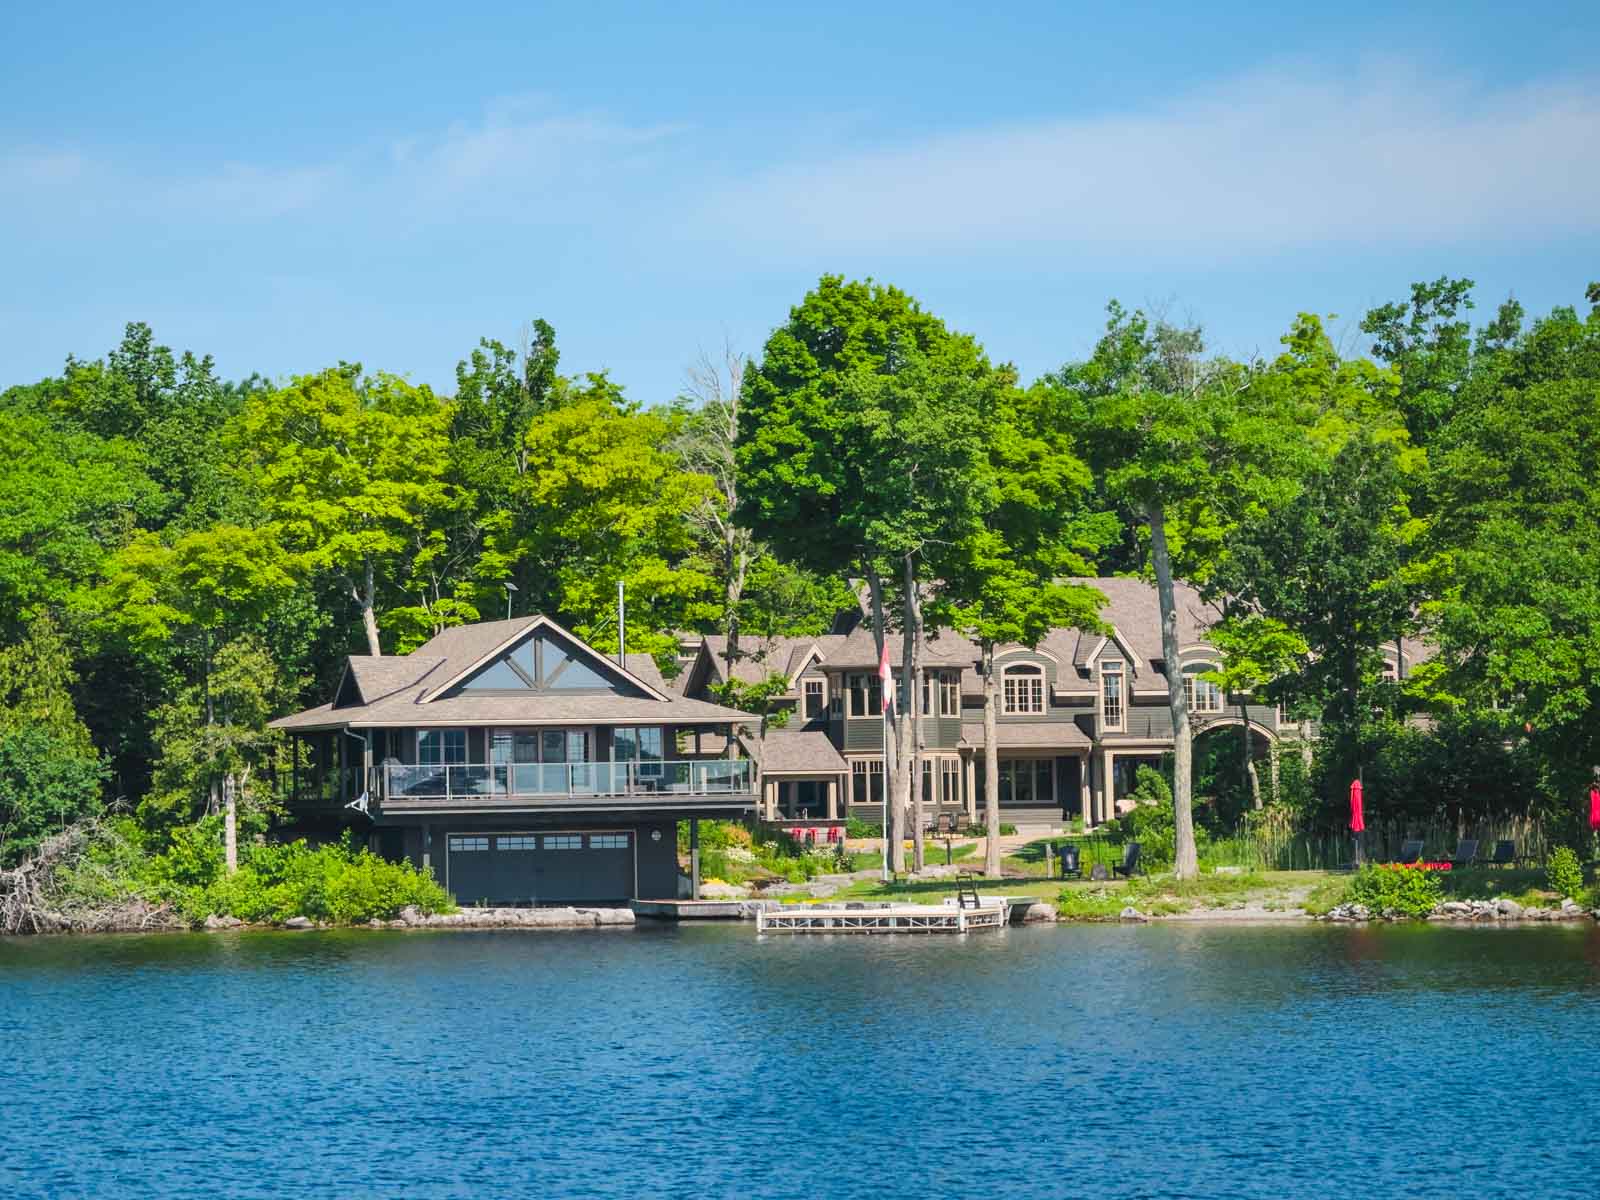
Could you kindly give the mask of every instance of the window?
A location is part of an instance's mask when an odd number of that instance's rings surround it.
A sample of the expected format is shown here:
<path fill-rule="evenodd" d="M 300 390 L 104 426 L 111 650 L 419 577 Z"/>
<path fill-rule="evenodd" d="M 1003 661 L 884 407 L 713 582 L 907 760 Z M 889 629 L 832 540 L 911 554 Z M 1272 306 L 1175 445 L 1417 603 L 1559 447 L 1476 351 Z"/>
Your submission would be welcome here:
<path fill-rule="evenodd" d="M 999 803 L 1003 806 L 1051 806 L 1054 802 L 1052 759 L 1016 759 L 1001 761 L 1000 766 L 1000 788 Z"/>
<path fill-rule="evenodd" d="M 803 681 L 804 691 L 804 702 L 803 715 L 807 720 L 820 716 L 824 710 L 825 698 L 825 682 L 820 679 L 807 679 Z"/>
<path fill-rule="evenodd" d="M 946 672 L 941 675 L 940 688 L 940 707 L 939 711 L 941 716 L 960 716 L 960 674 L 955 672 Z"/>
<path fill-rule="evenodd" d="M 849 715 L 853 717 L 874 716 L 882 716 L 882 680 L 874 673 L 858 673 L 847 676 L 850 704 Z"/>
<path fill-rule="evenodd" d="M 613 733 L 612 760 L 622 762 L 660 762 L 663 756 L 664 737 L 662 728 L 658 726 L 644 727 L 617 727 Z"/>
<path fill-rule="evenodd" d="M 1220 687 L 1214 682 L 1200 678 L 1197 673 L 1186 673 L 1184 678 L 1186 694 L 1190 711 L 1197 713 L 1216 713 L 1222 710 L 1222 695 Z M 1206 665 L 1194 669 L 1198 671 L 1211 670 L 1212 666 Z"/>
<path fill-rule="evenodd" d="M 941 799 L 945 805 L 958 805 L 962 803 L 961 788 L 961 765 L 960 760 L 952 758 L 941 759 L 942 792 Z"/>
<path fill-rule="evenodd" d="M 532 835 L 501 835 L 496 838 L 496 848 L 501 851 L 529 851 L 537 849 L 537 838 Z"/>
<path fill-rule="evenodd" d="M 464 764 L 467 760 L 466 733 L 465 729 L 445 729 L 441 730 L 419 730 L 417 734 L 417 761 L 421 764 L 453 765 Z"/>
<path fill-rule="evenodd" d="M 487 851 L 489 847 L 489 840 L 487 836 L 451 836 L 448 840 L 448 848 L 451 853 Z"/>
<path fill-rule="evenodd" d="M 855 760 L 852 764 L 852 802 L 856 804 L 880 804 L 884 802 L 884 780 L 882 760 Z"/>
<path fill-rule="evenodd" d="M 1109 730 L 1122 730 L 1124 723 L 1123 663 L 1117 660 L 1108 660 L 1101 663 L 1102 701 L 1102 715 L 1105 728 Z"/>
<path fill-rule="evenodd" d="M 1039 714 L 1044 712 L 1044 677 L 1042 668 L 1030 663 L 1007 668 L 1003 677 L 1003 711 L 1007 714 Z"/>
<path fill-rule="evenodd" d="M 567 834 L 560 835 L 545 835 L 542 840 L 542 849 L 547 850 L 581 850 L 583 846 L 583 835 Z"/>
<path fill-rule="evenodd" d="M 629 844 L 628 834 L 594 834 L 589 836 L 589 849 L 597 850 L 627 849 Z"/>

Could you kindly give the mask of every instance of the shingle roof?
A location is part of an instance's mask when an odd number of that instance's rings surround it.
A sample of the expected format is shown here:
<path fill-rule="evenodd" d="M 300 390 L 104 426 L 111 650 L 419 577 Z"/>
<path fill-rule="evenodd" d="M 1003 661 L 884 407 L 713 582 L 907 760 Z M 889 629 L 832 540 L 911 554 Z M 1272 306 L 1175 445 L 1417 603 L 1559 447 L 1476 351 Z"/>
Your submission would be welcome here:
<path fill-rule="evenodd" d="M 427 725 L 634 723 L 699 724 L 748 721 L 748 714 L 709 702 L 676 696 L 668 690 L 652 658 L 645 655 L 627 655 L 625 671 L 647 689 L 654 689 L 665 698 L 582 692 L 474 693 L 440 694 L 447 684 L 521 632 L 545 622 L 536 616 L 457 627 L 442 632 L 410 655 L 386 657 L 352 656 L 348 663 L 365 703 L 334 708 L 328 703 L 273 721 L 271 727 L 288 730 Z M 606 657 L 590 648 L 597 659 Z"/>
<path fill-rule="evenodd" d="M 1091 746 L 1090 739 L 1075 722 L 1068 720 L 1056 721 L 998 722 L 996 727 L 997 745 L 1001 748 L 1047 748 L 1086 749 Z M 968 722 L 962 724 L 962 743 L 964 747 L 980 748 L 984 745 L 983 722 Z"/>
<path fill-rule="evenodd" d="M 772 730 L 768 732 L 763 742 L 761 767 L 764 774 L 837 774 L 849 770 L 849 766 L 825 734 L 817 731 Z"/>

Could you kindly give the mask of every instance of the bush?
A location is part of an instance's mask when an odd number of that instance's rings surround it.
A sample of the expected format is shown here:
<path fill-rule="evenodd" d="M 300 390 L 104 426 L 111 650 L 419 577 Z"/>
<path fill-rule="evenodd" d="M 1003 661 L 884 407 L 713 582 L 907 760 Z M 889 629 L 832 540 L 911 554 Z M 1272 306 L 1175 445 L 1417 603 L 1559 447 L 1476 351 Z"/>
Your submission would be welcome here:
<path fill-rule="evenodd" d="M 1002 822 L 998 826 L 998 832 L 999 836 L 1011 836 L 1017 834 L 1017 828 L 1014 823 Z"/>
<path fill-rule="evenodd" d="M 1546 881 L 1549 889 L 1564 897 L 1576 899 L 1583 890 L 1583 874 L 1581 865 L 1575 851 L 1565 846 L 1558 846 L 1551 851 L 1545 866 Z"/>
<path fill-rule="evenodd" d="M 1345 902 L 1363 905 L 1375 914 L 1395 914 L 1416 918 L 1426 917 L 1442 900 L 1441 882 L 1433 871 L 1380 865 L 1366 867 L 1357 872 L 1350 882 L 1345 895 Z"/>
<path fill-rule="evenodd" d="M 849 838 L 876 838 L 882 836 L 881 826 L 856 817 L 848 817 L 846 823 L 845 835 Z"/>
<path fill-rule="evenodd" d="M 1140 766 L 1137 771 L 1135 787 L 1129 798 L 1135 802 L 1134 807 L 1113 823 L 1112 839 L 1119 842 L 1140 841 L 1143 860 L 1151 867 L 1170 865 L 1175 857 L 1175 818 L 1171 789 L 1161 773 L 1147 766 Z"/>

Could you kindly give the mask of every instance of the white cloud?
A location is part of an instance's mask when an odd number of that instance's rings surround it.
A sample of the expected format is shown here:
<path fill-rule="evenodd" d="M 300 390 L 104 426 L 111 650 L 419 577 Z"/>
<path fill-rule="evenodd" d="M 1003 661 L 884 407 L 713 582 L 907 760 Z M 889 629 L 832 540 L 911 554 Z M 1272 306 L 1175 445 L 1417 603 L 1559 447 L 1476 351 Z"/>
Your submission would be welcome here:
<path fill-rule="evenodd" d="M 708 225 L 797 251 L 902 255 L 1070 249 L 1086 256 L 1141 254 L 1209 259 L 1320 244 L 1451 241 L 1600 231 L 1600 90 L 1593 81 L 1487 92 L 1456 81 L 1432 82 L 1392 66 L 1342 80 L 1279 69 L 1146 111 L 975 130 L 819 162 L 787 164 L 720 193 L 704 217 Z"/>

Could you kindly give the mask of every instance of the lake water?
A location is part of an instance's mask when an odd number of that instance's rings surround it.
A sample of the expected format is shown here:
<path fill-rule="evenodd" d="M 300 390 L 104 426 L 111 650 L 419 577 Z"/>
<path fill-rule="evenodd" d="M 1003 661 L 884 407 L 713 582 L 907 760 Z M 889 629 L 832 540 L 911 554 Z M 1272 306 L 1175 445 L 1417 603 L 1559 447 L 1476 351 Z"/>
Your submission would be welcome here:
<path fill-rule="evenodd" d="M 281 933 L 0 941 L 0 1197 L 147 1196 L 1050 1197 L 1597 1196 L 1600 1182 L 1600 930 L 1582 928 L 1487 929 L 1070 925 L 952 937 L 757 938 L 749 925 L 556 933 Z"/>

